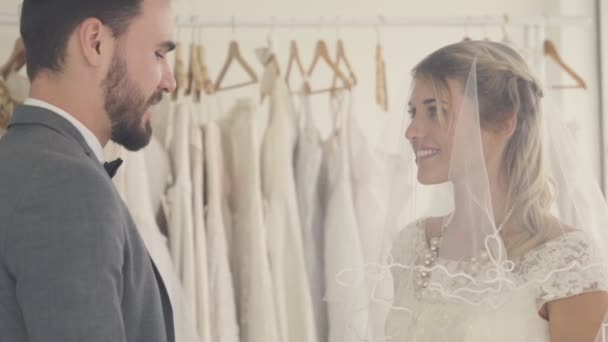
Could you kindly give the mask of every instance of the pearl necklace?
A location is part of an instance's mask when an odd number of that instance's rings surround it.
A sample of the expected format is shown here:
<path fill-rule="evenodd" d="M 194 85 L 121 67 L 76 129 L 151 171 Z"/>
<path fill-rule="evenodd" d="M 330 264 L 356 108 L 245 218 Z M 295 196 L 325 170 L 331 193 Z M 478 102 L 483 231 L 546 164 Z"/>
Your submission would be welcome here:
<path fill-rule="evenodd" d="M 441 232 L 439 236 L 431 238 L 429 242 L 429 247 L 425 248 L 424 257 L 424 266 L 418 267 L 417 276 L 415 280 L 416 285 L 421 289 L 425 289 L 428 285 L 430 277 L 430 273 L 429 269 L 434 265 L 438 257 L 441 241 L 447 227 L 451 220 L 452 216 L 443 224 Z M 475 273 L 479 270 L 478 257 L 471 257 L 471 272 Z M 514 208 L 513 206 L 497 229 L 499 234 L 501 231 L 513 212 Z M 485 250 L 480 253 L 479 259 L 485 263 L 489 258 L 488 254 Z"/>

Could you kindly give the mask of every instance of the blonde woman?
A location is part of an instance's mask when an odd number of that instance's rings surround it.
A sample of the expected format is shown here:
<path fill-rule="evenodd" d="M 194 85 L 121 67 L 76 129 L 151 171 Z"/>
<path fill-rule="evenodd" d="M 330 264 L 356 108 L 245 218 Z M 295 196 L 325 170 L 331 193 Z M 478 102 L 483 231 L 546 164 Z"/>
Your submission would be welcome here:
<path fill-rule="evenodd" d="M 409 101 L 409 115 L 404 142 L 415 158 L 417 183 L 413 193 L 401 196 L 415 205 L 405 216 L 419 218 L 399 231 L 392 240 L 387 270 L 392 274 L 394 295 L 390 302 L 384 338 L 391 341 L 474 342 L 488 341 L 547 342 L 595 341 L 608 308 L 608 292 L 607 252 L 608 208 L 597 187 L 576 164 L 576 155 L 563 130 L 557 113 L 546 109 L 541 88 L 524 61 L 514 50 L 502 44 L 483 41 L 467 41 L 443 47 L 422 60 L 413 70 L 414 83 Z M 441 210 L 443 201 L 448 203 L 447 210 Z M 374 297 L 375 304 L 382 302 Z M 393 212 L 396 217 L 404 214 Z"/>

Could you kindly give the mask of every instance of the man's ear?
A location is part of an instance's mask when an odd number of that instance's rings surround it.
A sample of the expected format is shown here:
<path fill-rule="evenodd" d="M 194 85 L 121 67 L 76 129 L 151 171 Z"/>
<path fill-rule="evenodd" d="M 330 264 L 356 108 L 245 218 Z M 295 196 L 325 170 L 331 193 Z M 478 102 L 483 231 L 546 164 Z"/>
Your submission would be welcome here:
<path fill-rule="evenodd" d="M 106 53 L 106 48 L 109 41 L 105 31 L 105 27 L 99 19 L 93 18 L 88 18 L 79 25 L 76 32 L 80 50 L 82 54 L 84 61 L 91 66 L 101 66 L 104 58 L 104 53 Z"/>

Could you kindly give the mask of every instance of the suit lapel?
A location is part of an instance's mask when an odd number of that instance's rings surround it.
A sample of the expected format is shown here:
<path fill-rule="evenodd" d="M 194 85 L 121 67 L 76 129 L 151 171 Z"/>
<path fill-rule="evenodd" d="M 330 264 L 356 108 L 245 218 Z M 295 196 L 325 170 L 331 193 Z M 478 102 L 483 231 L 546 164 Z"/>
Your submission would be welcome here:
<path fill-rule="evenodd" d="M 160 294 L 163 311 L 165 320 L 165 324 L 168 341 L 174 342 L 175 340 L 174 321 L 173 312 L 169 294 L 167 290 L 161 275 L 151 257 L 148 256 L 151 263 L 158 286 Z"/>

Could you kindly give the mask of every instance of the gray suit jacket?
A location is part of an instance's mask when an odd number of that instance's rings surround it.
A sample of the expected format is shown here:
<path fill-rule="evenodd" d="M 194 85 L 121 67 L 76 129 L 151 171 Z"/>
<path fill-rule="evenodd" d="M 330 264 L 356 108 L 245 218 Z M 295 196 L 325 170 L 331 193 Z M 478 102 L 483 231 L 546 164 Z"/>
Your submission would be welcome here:
<path fill-rule="evenodd" d="M 62 117 L 45 109 L 31 106 L 20 106 L 15 112 L 7 133 L 0 141 L 0 342 L 161 342 L 174 341 L 172 310 L 167 292 L 124 203 L 120 198 L 105 170 L 76 128 Z"/>

